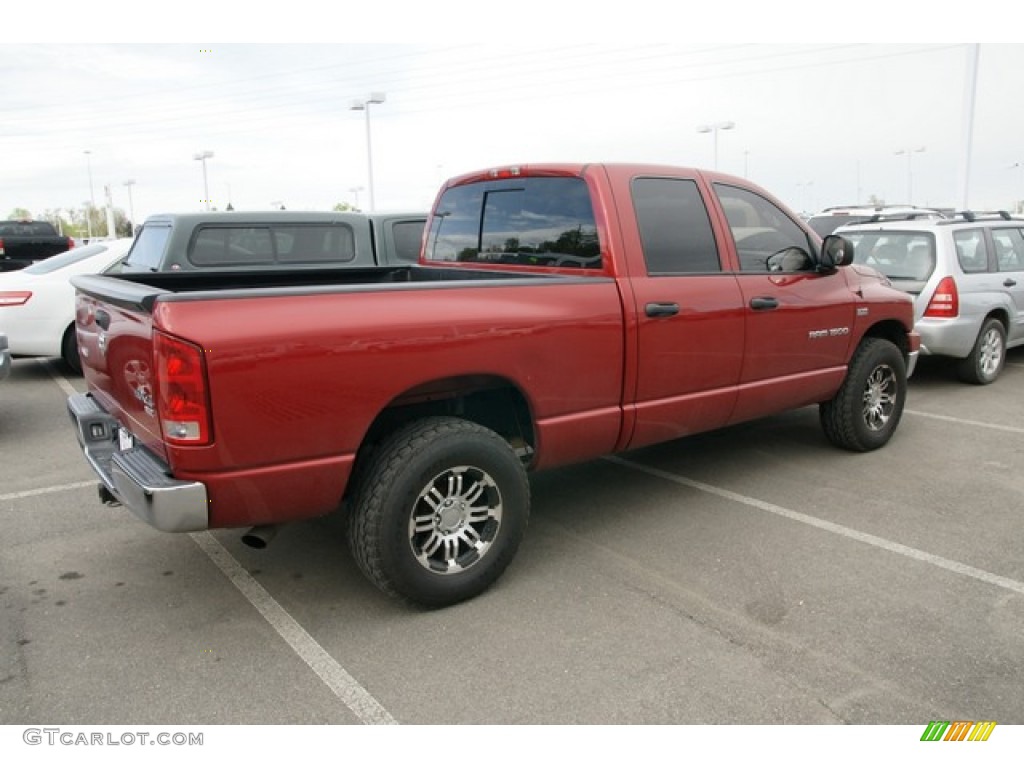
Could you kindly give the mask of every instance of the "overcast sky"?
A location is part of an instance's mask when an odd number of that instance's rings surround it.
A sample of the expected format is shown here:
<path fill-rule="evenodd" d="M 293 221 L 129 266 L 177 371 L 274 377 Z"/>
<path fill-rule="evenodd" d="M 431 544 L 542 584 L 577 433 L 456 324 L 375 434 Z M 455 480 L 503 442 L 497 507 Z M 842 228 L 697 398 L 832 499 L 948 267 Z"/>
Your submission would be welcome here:
<path fill-rule="evenodd" d="M 40 43 L 1 46 L 0 216 L 19 206 L 40 217 L 46 209 L 79 207 L 92 198 L 102 206 L 107 185 L 116 207 L 129 211 L 127 180 L 133 179 L 132 200 L 136 221 L 151 213 L 202 209 L 204 192 L 202 163 L 192 158 L 203 149 L 214 153 L 206 163 L 210 198 L 216 208 L 265 209 L 278 202 L 290 209 L 328 209 L 342 201 L 369 207 L 366 117 L 350 104 L 379 91 L 387 100 L 370 111 L 376 210 L 426 210 L 445 177 L 497 165 L 546 161 L 638 161 L 713 168 L 715 135 L 696 131 L 700 124 L 732 121 L 735 128 L 717 132 L 719 170 L 750 178 L 799 211 L 882 198 L 885 202 L 960 207 L 963 203 L 967 80 L 972 45 L 959 43 L 697 44 L 587 42 L 587 35 L 512 35 L 510 39 L 446 38 L 438 44 L 206 43 L 112 44 Z M 984 44 L 978 50 L 968 202 L 972 208 L 1007 208 L 1024 193 L 1024 140 L 1024 45 Z"/>

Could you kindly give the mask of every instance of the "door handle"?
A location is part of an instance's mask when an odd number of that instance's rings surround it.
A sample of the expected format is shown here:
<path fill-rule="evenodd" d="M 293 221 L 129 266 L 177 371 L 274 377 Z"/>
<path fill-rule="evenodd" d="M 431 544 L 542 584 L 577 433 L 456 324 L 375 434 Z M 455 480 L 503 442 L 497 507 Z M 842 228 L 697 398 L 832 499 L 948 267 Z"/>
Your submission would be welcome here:
<path fill-rule="evenodd" d="M 778 300 L 772 297 L 756 297 L 750 300 L 750 307 L 755 310 L 761 310 L 774 309 L 778 308 L 779 304 Z"/>
<path fill-rule="evenodd" d="M 1016 285 L 1016 281 L 1010 278 L 1008 278 L 1004 281 L 1003 285 L 1006 287 L 1012 287 Z"/>
<path fill-rule="evenodd" d="M 668 317 L 673 316 L 679 313 L 680 309 L 678 303 L 668 302 L 652 302 L 645 305 L 645 312 L 648 317 Z"/>

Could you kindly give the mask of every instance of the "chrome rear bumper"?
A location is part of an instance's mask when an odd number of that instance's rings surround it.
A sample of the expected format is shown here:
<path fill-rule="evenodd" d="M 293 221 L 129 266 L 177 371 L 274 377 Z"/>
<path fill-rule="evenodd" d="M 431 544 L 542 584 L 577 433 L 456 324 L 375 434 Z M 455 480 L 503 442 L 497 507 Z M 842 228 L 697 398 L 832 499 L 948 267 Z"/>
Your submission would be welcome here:
<path fill-rule="evenodd" d="M 67 407 L 85 457 L 103 485 L 113 496 L 142 520 L 161 531 L 180 532 L 204 530 L 208 528 L 208 496 L 204 483 L 174 479 L 166 463 L 144 447 L 137 445 L 126 450 L 120 450 L 118 439 L 119 423 L 88 394 L 79 393 L 68 398 Z"/>

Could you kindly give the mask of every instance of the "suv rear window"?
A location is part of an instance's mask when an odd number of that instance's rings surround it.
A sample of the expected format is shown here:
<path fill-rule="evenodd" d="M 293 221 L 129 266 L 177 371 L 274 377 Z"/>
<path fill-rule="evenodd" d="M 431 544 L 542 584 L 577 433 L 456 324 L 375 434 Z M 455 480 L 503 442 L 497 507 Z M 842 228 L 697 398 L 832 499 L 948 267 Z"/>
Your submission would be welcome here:
<path fill-rule="evenodd" d="M 862 264 L 873 267 L 891 279 L 896 280 L 927 281 L 935 267 L 935 239 L 931 233 L 918 232 L 872 231 L 870 232 L 847 232 L 842 235 L 854 245 L 854 263 Z"/>
<path fill-rule="evenodd" d="M 446 190 L 437 206 L 427 241 L 426 258 L 431 260 L 601 269 L 602 263 L 596 224 L 588 189 L 584 180 L 573 177 L 515 178 L 467 184 Z"/>

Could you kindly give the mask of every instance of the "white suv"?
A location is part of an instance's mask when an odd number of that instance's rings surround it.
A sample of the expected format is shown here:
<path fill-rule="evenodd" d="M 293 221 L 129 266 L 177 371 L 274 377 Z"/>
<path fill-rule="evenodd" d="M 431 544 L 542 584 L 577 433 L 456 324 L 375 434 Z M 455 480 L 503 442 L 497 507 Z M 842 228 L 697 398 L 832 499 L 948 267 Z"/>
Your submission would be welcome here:
<path fill-rule="evenodd" d="M 909 219 L 853 224 L 835 230 L 854 245 L 854 262 L 874 267 L 888 276 L 895 286 L 915 296 L 915 328 L 921 336 L 921 354 L 948 356 L 960 360 L 958 371 L 963 380 L 982 385 L 994 382 L 1003 368 L 1007 348 L 1024 344 L 1024 219 L 1015 219 L 1005 212 L 985 213 L 962 212 L 949 219 Z"/>

